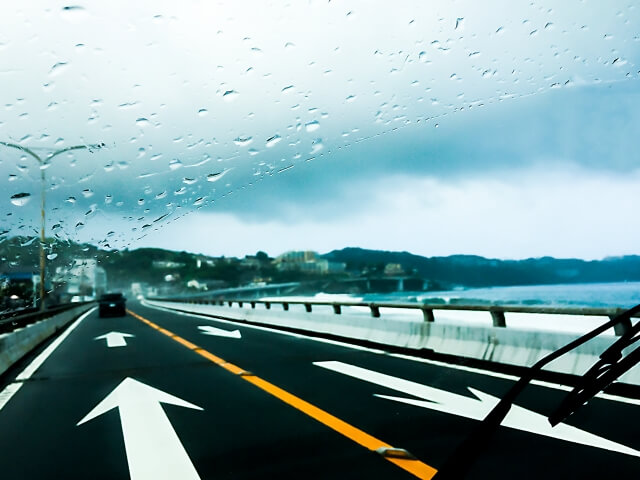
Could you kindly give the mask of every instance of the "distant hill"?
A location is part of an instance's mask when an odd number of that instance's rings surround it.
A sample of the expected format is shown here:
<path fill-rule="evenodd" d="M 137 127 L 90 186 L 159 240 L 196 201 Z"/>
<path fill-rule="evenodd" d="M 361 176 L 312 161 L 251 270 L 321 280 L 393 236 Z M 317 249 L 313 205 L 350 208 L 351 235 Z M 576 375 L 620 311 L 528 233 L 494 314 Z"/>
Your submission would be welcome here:
<path fill-rule="evenodd" d="M 501 260 L 469 255 L 456 255 L 444 257 L 425 257 L 405 252 L 371 250 L 351 247 L 326 253 L 323 257 L 333 261 L 347 263 L 347 270 L 360 271 L 367 265 L 375 265 L 379 267 L 391 263 L 401 264 L 405 272 L 445 284 L 476 287 L 570 283 L 640 281 L 640 256 L 613 257 L 595 261 L 588 261 L 577 259 L 556 259 L 551 257 L 533 258 L 521 260 Z"/>
<path fill-rule="evenodd" d="M 613 257 L 597 261 L 588 261 L 577 259 L 534 258 L 522 260 L 500 260 L 468 255 L 456 255 L 445 257 L 424 257 L 410 253 L 349 248 L 330 252 L 321 256 L 329 260 L 345 263 L 352 277 L 383 278 L 386 264 L 400 264 L 407 275 L 429 280 L 432 289 L 447 288 L 453 286 L 477 287 L 568 283 L 640 281 L 640 256 Z M 246 284 L 258 277 L 274 282 L 328 280 L 327 277 L 292 271 L 279 271 L 265 254 L 259 265 L 247 265 L 240 259 L 208 256 L 156 248 L 116 251 L 106 251 L 89 244 L 79 244 L 48 239 L 46 251 L 48 255 L 47 266 L 50 273 L 54 272 L 56 267 L 70 264 L 74 258 L 95 258 L 106 270 L 110 285 L 125 287 L 134 281 L 163 284 L 168 273 L 176 275 L 184 282 L 190 279 L 220 280 L 231 286 Z M 15 271 L 38 271 L 38 241 L 28 237 L 13 237 L 0 240 L 0 273 Z M 168 262 L 175 266 L 170 268 L 159 268 L 157 263 Z M 342 280 L 344 274 L 336 276 Z"/>

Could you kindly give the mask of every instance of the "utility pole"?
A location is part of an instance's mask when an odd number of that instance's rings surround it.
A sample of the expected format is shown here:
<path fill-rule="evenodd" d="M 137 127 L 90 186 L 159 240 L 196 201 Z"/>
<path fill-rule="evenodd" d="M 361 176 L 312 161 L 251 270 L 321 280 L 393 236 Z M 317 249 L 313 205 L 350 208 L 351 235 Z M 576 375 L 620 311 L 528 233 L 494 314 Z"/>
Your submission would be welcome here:
<path fill-rule="evenodd" d="M 46 293 L 45 286 L 45 281 L 46 259 L 44 245 L 45 247 L 45 227 L 46 215 L 45 211 L 46 201 L 46 186 L 45 167 L 54 157 L 63 153 L 75 150 L 92 149 L 99 149 L 105 147 L 104 143 L 89 145 L 77 145 L 56 150 L 46 156 L 44 159 L 28 148 L 18 144 L 0 141 L 0 145 L 17 149 L 31 156 L 38 162 L 40 170 L 41 186 L 41 215 L 40 236 L 39 257 L 40 279 L 39 293 L 40 295 L 40 309 L 45 310 L 45 297 Z"/>

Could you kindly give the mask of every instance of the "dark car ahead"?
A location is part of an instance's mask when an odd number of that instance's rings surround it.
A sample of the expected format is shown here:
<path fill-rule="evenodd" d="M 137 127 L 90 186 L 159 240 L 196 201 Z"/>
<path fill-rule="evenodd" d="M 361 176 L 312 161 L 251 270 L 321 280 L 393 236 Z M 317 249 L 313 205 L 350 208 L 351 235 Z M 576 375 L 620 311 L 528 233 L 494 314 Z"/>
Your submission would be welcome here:
<path fill-rule="evenodd" d="M 114 316 L 124 316 L 126 313 L 126 299 L 122 293 L 110 293 L 102 295 L 99 299 L 99 317 Z"/>

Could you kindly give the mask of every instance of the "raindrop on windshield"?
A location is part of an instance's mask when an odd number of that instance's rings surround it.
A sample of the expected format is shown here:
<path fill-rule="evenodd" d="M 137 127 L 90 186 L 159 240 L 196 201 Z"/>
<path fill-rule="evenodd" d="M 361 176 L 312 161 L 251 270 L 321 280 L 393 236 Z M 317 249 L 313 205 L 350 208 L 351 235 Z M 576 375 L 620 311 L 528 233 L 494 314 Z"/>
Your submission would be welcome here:
<path fill-rule="evenodd" d="M 189 185 L 193 184 L 197 182 L 197 179 L 193 178 L 190 178 L 186 177 L 184 178 L 183 179 L 183 183 Z"/>
<path fill-rule="evenodd" d="M 22 206 L 26 205 L 29 201 L 32 194 L 23 192 L 12 195 L 10 200 L 12 204 L 13 204 L 17 206 Z"/>
<path fill-rule="evenodd" d="M 239 146 L 244 146 L 248 145 L 252 142 L 253 138 L 250 136 L 248 137 L 237 137 L 234 139 L 234 143 Z"/>
<path fill-rule="evenodd" d="M 239 95 L 239 93 L 237 91 L 233 90 L 228 90 L 223 93 L 223 99 L 227 101 L 234 101 Z"/>
<path fill-rule="evenodd" d="M 169 167 L 171 170 L 175 170 L 183 166 L 182 162 L 180 160 L 176 159 L 172 159 L 169 163 Z"/>
<path fill-rule="evenodd" d="M 49 77 L 54 77 L 61 74 L 62 73 L 67 69 L 68 65 L 66 62 L 58 62 L 53 65 L 49 72 Z"/>
<path fill-rule="evenodd" d="M 62 7 L 61 15 L 64 19 L 75 22 L 80 21 L 84 19 L 86 15 L 86 11 L 83 6 L 74 5 L 66 6 Z"/>
<path fill-rule="evenodd" d="M 56 258 L 57 258 L 58 254 L 56 253 L 50 253 L 52 254 L 48 254 L 47 257 L 48 260 L 52 260 Z"/>
<path fill-rule="evenodd" d="M 203 108 L 198 110 L 198 115 L 201 116 L 206 116 L 208 114 L 208 110 Z"/>
<path fill-rule="evenodd" d="M 318 121 L 312 121 L 305 124 L 305 128 L 307 132 L 311 132 L 315 131 L 319 129 L 320 125 Z"/>
<path fill-rule="evenodd" d="M 281 136 L 276 134 L 277 135 L 275 135 L 271 137 L 266 140 L 266 147 L 269 148 L 273 147 L 274 146 L 279 142 L 282 140 Z"/>
<path fill-rule="evenodd" d="M 215 182 L 221 179 L 230 169 L 221 172 L 213 173 L 209 174 L 207 177 L 207 181 L 210 182 Z"/>
<path fill-rule="evenodd" d="M 91 197 L 94 193 L 92 190 L 88 189 L 84 189 L 82 192 L 83 196 L 86 198 L 87 198 Z"/>

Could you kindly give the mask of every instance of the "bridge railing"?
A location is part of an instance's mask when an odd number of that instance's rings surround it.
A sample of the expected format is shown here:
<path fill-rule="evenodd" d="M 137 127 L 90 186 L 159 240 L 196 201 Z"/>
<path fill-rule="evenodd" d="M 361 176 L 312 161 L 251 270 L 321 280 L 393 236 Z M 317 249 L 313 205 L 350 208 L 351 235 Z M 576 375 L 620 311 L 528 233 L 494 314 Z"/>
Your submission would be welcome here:
<path fill-rule="evenodd" d="M 233 307 L 235 305 L 239 307 L 250 306 L 253 310 L 260 306 L 267 310 L 279 308 L 287 312 L 291 305 L 303 305 L 306 312 L 311 313 L 314 307 L 332 307 L 334 315 L 341 315 L 344 307 L 364 307 L 369 309 L 371 316 L 375 318 L 381 317 L 381 309 L 408 309 L 421 311 L 425 322 L 435 322 L 434 311 L 463 311 L 486 312 L 491 315 L 493 327 L 507 327 L 506 313 L 544 314 L 607 317 L 613 318 L 626 310 L 622 308 L 590 307 L 581 308 L 577 307 L 530 306 L 524 305 L 503 306 L 480 304 L 432 304 L 393 302 L 331 301 L 322 301 L 275 299 L 264 300 L 246 299 L 227 299 L 223 298 L 211 299 L 197 299 L 186 297 L 174 298 L 152 298 L 159 301 Z M 632 327 L 631 318 L 614 326 L 614 333 L 618 336 L 622 335 Z M 639 314 L 632 318 L 639 318 Z"/>

